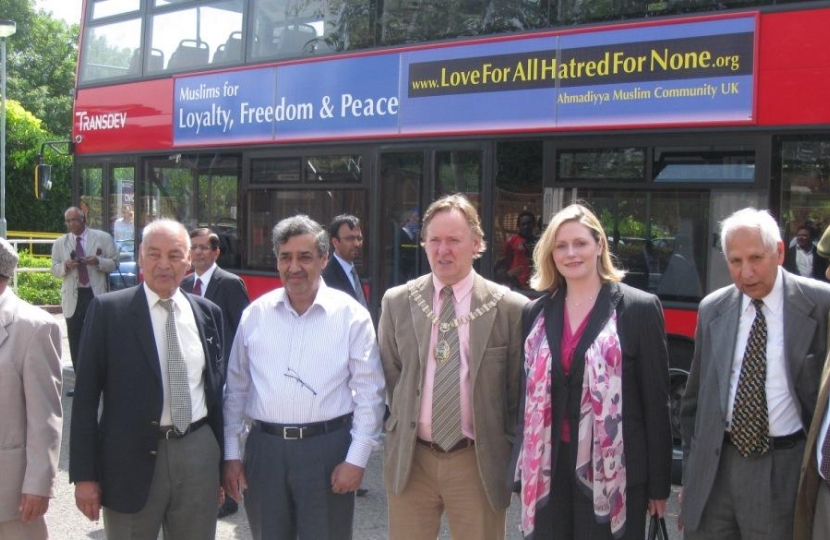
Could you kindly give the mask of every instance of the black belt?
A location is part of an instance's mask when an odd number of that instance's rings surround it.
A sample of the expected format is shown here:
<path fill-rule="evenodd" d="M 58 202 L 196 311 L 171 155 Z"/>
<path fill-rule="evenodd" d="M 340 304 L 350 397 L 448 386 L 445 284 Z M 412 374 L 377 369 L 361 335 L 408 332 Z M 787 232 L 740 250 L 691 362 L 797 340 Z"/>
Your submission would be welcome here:
<path fill-rule="evenodd" d="M 427 447 L 432 451 L 438 453 L 445 453 L 445 454 L 468 448 L 474 445 L 475 443 L 474 439 L 464 438 L 460 441 L 449 450 L 444 450 L 434 442 L 425 440 L 417 437 L 417 443 Z"/>
<path fill-rule="evenodd" d="M 803 430 L 798 431 L 788 435 L 779 437 L 769 437 L 770 449 L 777 450 L 789 449 L 794 448 L 797 442 L 807 439 Z M 731 434 L 729 432 L 725 432 L 724 437 L 724 442 L 734 445 L 731 438 Z"/>
<path fill-rule="evenodd" d="M 270 423 L 261 421 L 255 421 L 252 423 L 265 433 L 276 436 L 286 440 L 296 440 L 308 438 L 335 431 L 350 423 L 353 415 L 350 413 L 327 421 L 305 424 L 300 424 L 290 425 Z"/>
<path fill-rule="evenodd" d="M 174 426 L 161 426 L 159 429 L 159 434 L 160 438 L 169 439 L 180 439 L 195 431 L 207 423 L 208 421 L 207 417 L 204 417 L 190 424 L 184 433 L 178 433 Z"/>

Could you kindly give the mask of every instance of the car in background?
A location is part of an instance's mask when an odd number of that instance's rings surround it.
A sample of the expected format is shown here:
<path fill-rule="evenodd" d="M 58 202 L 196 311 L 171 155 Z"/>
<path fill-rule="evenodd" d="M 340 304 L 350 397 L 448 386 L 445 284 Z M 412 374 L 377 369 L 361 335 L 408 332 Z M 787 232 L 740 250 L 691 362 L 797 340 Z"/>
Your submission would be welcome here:
<path fill-rule="evenodd" d="M 139 280 L 139 271 L 135 257 L 135 249 L 133 240 L 126 240 L 122 241 L 116 241 L 118 252 L 117 268 L 109 274 L 108 281 L 109 291 L 113 291 L 128 288 L 136 285 Z"/>

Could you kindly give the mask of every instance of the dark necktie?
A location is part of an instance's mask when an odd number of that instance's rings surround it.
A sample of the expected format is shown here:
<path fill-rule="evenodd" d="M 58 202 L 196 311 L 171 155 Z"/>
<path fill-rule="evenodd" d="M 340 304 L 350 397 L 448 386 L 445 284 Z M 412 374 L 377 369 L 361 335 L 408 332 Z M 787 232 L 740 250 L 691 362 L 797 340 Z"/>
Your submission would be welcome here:
<path fill-rule="evenodd" d="M 757 314 L 751 327 L 739 377 L 733 408 L 731 432 L 731 440 L 744 458 L 753 455 L 765 455 L 769 450 L 769 421 L 765 386 L 766 380 L 766 355 L 767 327 L 765 317 L 762 312 L 763 301 L 752 299 Z"/>
<path fill-rule="evenodd" d="M 362 285 L 359 277 L 355 267 L 352 265 L 351 272 L 351 276 L 356 295 L 356 298 L 362 306 L 367 307 L 367 303 Z"/>
<path fill-rule="evenodd" d="M 89 275 L 87 265 L 82 261 L 86 257 L 81 236 L 76 236 L 76 246 L 75 255 L 78 266 L 79 284 L 82 286 L 89 286 Z"/>
<path fill-rule="evenodd" d="M 433 386 L 432 415 L 432 441 L 445 450 L 450 450 L 462 439 L 460 407 L 460 344 L 458 330 L 454 324 L 455 312 L 452 287 L 447 286 L 442 289 L 443 302 L 439 320 L 439 332 L 435 352 L 436 368 Z"/>
<path fill-rule="evenodd" d="M 173 303 L 172 299 L 159 300 L 159 304 L 168 312 L 166 327 L 167 349 L 167 369 L 171 403 L 170 402 L 172 421 L 177 432 L 183 433 L 187 430 L 191 422 L 191 407 L 190 390 L 186 365 L 184 360 L 179 341 Z"/>
<path fill-rule="evenodd" d="M 197 277 L 195 281 L 195 283 L 191 292 L 195 295 L 201 296 L 202 294 L 202 284 L 201 280 Z"/>
<path fill-rule="evenodd" d="M 830 426 L 829 426 L 822 446 L 821 455 L 822 457 L 820 465 L 820 471 L 826 483 L 830 484 Z M 830 413 L 825 412 L 825 414 L 830 414 Z"/>

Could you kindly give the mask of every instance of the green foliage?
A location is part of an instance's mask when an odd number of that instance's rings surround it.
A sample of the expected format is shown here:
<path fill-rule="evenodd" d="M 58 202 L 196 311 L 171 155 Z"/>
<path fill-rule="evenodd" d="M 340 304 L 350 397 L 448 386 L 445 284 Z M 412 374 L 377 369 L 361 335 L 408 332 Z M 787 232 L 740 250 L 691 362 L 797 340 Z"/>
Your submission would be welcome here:
<path fill-rule="evenodd" d="M 72 93 L 74 86 L 79 27 L 53 18 L 49 15 L 34 9 L 34 0 L 0 0 L 0 11 L 4 18 L 14 20 L 17 26 L 17 33 L 7 39 L 7 95 L 17 100 L 28 110 L 43 121 L 45 129 L 57 135 L 59 139 L 69 139 L 71 135 L 72 119 Z"/>
<path fill-rule="evenodd" d="M 43 272 L 18 272 L 17 277 L 17 296 L 35 305 L 60 305 L 60 299 L 61 279 L 55 277 L 48 271 Z M 23 251 L 20 255 L 20 262 L 17 268 L 44 268 L 48 269 L 51 265 L 51 261 L 47 258 L 33 256 Z"/>
<path fill-rule="evenodd" d="M 54 138 L 42 126 L 42 122 L 15 100 L 7 100 L 7 125 L 6 214 L 9 230 L 64 232 L 63 210 L 70 205 L 71 197 L 71 157 L 49 153 L 48 160 L 52 167 L 52 175 L 53 187 L 47 201 L 40 201 L 35 197 L 34 186 L 34 172 L 37 161 L 37 155 L 43 142 Z"/>

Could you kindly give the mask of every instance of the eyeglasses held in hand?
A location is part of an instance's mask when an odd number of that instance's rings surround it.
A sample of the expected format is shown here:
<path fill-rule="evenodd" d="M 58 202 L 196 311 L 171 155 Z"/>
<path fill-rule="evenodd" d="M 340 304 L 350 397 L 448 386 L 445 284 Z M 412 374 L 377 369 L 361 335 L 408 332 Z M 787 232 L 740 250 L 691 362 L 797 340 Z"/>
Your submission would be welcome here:
<path fill-rule="evenodd" d="M 317 395 L 317 392 L 300 377 L 298 373 L 296 373 L 293 369 L 289 367 L 284 374 L 284 376 L 295 380 L 308 390 L 315 396 Z"/>

